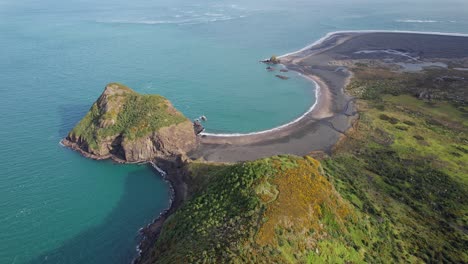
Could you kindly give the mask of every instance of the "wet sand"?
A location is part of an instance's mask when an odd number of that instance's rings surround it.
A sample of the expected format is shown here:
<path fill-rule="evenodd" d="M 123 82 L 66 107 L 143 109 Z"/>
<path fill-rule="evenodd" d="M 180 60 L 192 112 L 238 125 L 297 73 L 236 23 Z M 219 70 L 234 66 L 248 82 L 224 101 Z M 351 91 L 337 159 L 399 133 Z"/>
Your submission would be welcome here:
<path fill-rule="evenodd" d="M 257 134 L 237 135 L 201 135 L 199 148 L 188 155 L 194 159 L 200 158 L 208 161 L 225 162 L 233 162 L 251 160 L 274 155 L 286 154 L 305 155 L 314 151 L 323 151 L 329 153 L 337 142 L 359 117 L 354 104 L 354 99 L 346 93 L 344 88 L 353 74 L 346 68 L 335 62 L 360 59 L 391 60 L 397 62 L 416 61 L 428 61 L 439 58 L 447 59 L 468 57 L 468 37 L 436 34 L 432 34 L 393 32 L 338 32 L 327 36 L 319 42 L 300 51 L 280 57 L 282 63 L 290 70 L 298 72 L 305 77 L 315 81 L 319 86 L 317 101 L 313 109 L 300 119 L 286 126 Z"/>

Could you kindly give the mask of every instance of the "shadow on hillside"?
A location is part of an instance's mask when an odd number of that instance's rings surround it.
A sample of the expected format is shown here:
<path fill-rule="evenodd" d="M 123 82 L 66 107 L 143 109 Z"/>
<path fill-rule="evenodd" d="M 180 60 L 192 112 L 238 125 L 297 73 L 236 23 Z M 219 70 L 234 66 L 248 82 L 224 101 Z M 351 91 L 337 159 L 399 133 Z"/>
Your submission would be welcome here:
<path fill-rule="evenodd" d="M 148 213 L 142 206 L 138 206 L 139 202 L 137 198 L 141 197 L 141 183 L 138 183 L 140 175 L 149 172 L 146 170 L 139 170 L 134 172 L 129 173 L 126 179 L 124 192 L 120 200 L 116 206 L 99 225 L 91 227 L 72 238 L 66 241 L 58 248 L 44 253 L 28 262 L 31 264 L 45 263 L 75 264 L 80 264 L 85 263 L 89 264 L 96 263 L 102 264 L 109 263 L 124 263 L 128 264 L 136 255 L 136 246 L 140 238 L 138 234 L 138 229 L 153 219 L 147 217 Z M 163 211 L 163 202 L 161 202 L 161 208 L 157 208 L 154 212 L 154 217 L 158 214 L 158 210 Z M 136 221 L 130 218 L 136 218 L 141 219 Z M 150 185 L 146 188 L 153 188 Z M 153 203 L 157 201 L 150 201 Z"/>

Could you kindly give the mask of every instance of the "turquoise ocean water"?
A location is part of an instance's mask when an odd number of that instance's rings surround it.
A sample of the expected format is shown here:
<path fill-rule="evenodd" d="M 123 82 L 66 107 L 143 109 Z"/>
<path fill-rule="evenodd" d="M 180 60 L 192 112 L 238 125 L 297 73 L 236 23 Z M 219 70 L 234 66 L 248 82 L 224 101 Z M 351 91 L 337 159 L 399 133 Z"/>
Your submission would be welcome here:
<path fill-rule="evenodd" d="M 468 33 L 468 1 L 380 1 L 363 0 L 315 1 L 280 0 L 238 1 L 138 0 L 134 1 L 86 0 L 0 0 L 0 263 L 128 263 L 135 255 L 139 228 L 147 224 L 169 205 L 169 189 L 166 183 L 146 166 L 122 165 L 88 160 L 57 144 L 86 112 L 108 82 L 121 82 L 140 92 L 163 94 L 190 118 L 207 115 L 207 132 L 249 132 L 271 128 L 287 122 L 302 114 L 315 102 L 313 84 L 292 73 L 289 81 L 278 80 L 257 61 L 273 54 L 282 54 L 299 49 L 331 31 L 362 29 L 408 30 Z"/>

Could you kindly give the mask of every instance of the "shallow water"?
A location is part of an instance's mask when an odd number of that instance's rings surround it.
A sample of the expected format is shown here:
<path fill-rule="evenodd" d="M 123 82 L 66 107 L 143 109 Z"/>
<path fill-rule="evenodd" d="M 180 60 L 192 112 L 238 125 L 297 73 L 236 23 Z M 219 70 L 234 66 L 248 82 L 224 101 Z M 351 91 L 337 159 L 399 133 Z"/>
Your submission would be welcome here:
<path fill-rule="evenodd" d="M 122 82 L 140 92 L 163 94 L 190 118 L 207 115 L 207 132 L 242 133 L 267 129 L 283 124 L 299 116 L 314 103 L 314 91 L 311 83 L 290 72 L 291 79 L 284 81 L 267 72 L 259 60 L 275 54 L 279 55 L 299 49 L 331 31 L 361 29 L 412 30 L 468 33 L 468 4 L 464 1 L 411 1 L 335 1 L 264 1 L 205 1 L 201 3 L 185 0 L 156 0 L 116 1 L 0 0 L 0 155 L 0 263 L 126 263 L 134 256 L 138 229 L 148 223 L 168 205 L 168 186 L 146 166 L 126 166 L 88 160 L 57 144 L 84 114 L 108 82 Z"/>

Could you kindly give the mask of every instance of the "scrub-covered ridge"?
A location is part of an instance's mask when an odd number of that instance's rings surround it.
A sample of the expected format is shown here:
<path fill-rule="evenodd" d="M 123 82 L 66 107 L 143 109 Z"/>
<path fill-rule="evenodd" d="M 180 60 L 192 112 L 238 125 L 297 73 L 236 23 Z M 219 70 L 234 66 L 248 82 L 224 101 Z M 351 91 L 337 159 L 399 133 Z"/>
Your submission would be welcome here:
<path fill-rule="evenodd" d="M 375 231 L 369 223 L 350 203 L 343 199 L 326 178 L 318 161 L 310 157 L 284 156 L 277 156 L 256 161 L 229 165 L 210 164 L 194 162 L 188 165 L 192 197 L 175 213 L 167 219 L 157 242 L 142 262 L 151 263 L 302 263 L 313 261 L 339 261 L 343 259 L 362 263 L 366 256 L 365 252 L 370 249 L 365 237 Z"/>
<path fill-rule="evenodd" d="M 163 97 L 158 95 L 142 95 L 123 85 L 115 83 L 108 84 L 104 91 L 85 116 L 71 131 L 63 142 L 67 145 L 80 151 L 87 156 L 99 159 L 111 158 L 128 162 L 148 161 L 158 157 L 170 157 L 180 154 L 184 154 L 196 146 L 196 137 L 191 121 L 173 107 L 171 103 Z"/>
<path fill-rule="evenodd" d="M 464 263 L 468 261 L 467 249 L 468 183 L 468 131 L 466 97 L 466 90 L 468 86 L 468 72 L 446 69 L 434 69 L 413 73 L 402 73 L 379 67 L 372 67 L 366 64 L 358 63 L 353 67 L 354 79 L 348 87 L 348 92 L 356 96 L 360 118 L 352 130 L 347 133 L 346 139 L 336 146 L 333 155 L 322 162 L 337 190 L 354 205 L 371 218 L 376 220 L 387 235 L 387 244 L 397 246 L 392 254 L 393 262 Z M 374 250 L 380 251 L 387 245 L 382 245 Z"/>

